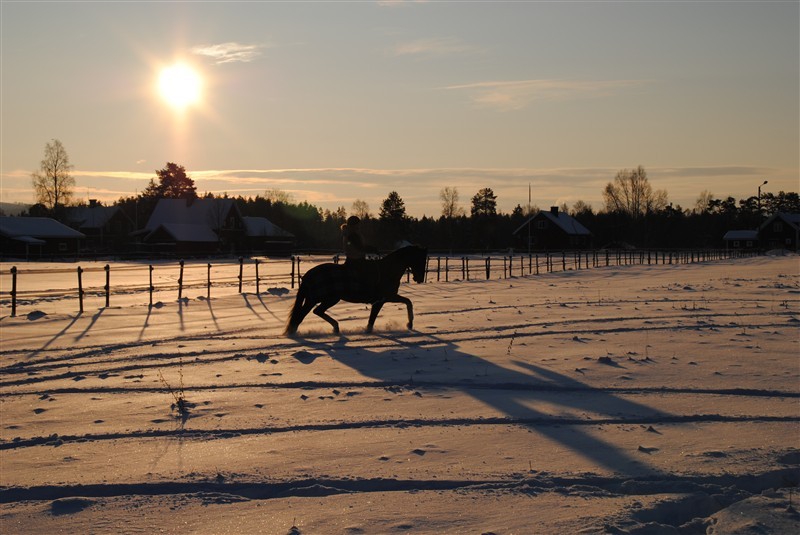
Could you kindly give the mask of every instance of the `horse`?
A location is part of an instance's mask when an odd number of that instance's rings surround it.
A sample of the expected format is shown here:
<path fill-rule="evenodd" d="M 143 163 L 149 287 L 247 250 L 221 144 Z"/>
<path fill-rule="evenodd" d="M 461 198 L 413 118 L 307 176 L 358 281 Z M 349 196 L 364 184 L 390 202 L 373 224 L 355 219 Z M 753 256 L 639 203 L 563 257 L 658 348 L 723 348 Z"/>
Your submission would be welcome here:
<path fill-rule="evenodd" d="M 401 277 L 410 267 L 415 283 L 423 283 L 425 279 L 427 260 L 427 249 L 417 246 L 411 245 L 399 249 L 378 260 L 363 260 L 341 265 L 330 263 L 318 265 L 308 271 L 303 277 L 288 318 L 284 334 L 290 336 L 295 334 L 300 324 L 311 310 L 331 325 L 335 334 L 339 334 L 339 324 L 325 312 L 341 300 L 357 303 L 371 303 L 372 305 L 366 332 L 372 332 L 375 321 L 383 305 L 388 302 L 404 303 L 407 307 L 408 317 L 407 329 L 413 329 L 413 305 L 409 299 L 398 294 Z"/>

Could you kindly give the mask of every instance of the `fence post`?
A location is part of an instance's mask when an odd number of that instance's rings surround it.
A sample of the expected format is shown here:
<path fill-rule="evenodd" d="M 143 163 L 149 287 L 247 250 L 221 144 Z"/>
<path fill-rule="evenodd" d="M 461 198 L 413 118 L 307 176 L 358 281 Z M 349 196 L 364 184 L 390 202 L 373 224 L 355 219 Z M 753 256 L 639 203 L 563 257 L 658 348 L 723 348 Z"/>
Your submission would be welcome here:
<path fill-rule="evenodd" d="M 210 299 L 210 290 L 212 285 L 211 278 L 211 267 L 212 267 L 211 263 L 207 263 L 207 299 Z"/>
<path fill-rule="evenodd" d="M 153 271 L 154 269 L 152 265 L 149 265 L 149 306 L 152 307 L 153 305 L 153 294 L 154 290 L 153 281 Z"/>
<path fill-rule="evenodd" d="M 535 256 L 535 274 L 538 275 L 539 275 L 539 262 L 538 253 L 536 253 Z"/>
<path fill-rule="evenodd" d="M 487 257 L 485 260 L 486 280 L 490 280 L 490 269 L 491 257 Z"/>
<path fill-rule="evenodd" d="M 259 269 L 259 262 L 257 258 L 255 260 L 255 271 L 256 291 L 256 295 L 260 295 L 260 290 Z"/>
<path fill-rule="evenodd" d="M 466 280 L 469 281 L 469 258 L 467 257 L 465 257 L 465 266 L 466 276 Z"/>
<path fill-rule="evenodd" d="M 239 265 L 238 286 L 238 293 L 242 294 L 242 289 L 243 267 L 243 257 L 239 256 Z"/>
<path fill-rule="evenodd" d="M 292 254 L 291 259 L 291 288 L 293 289 L 295 285 L 295 258 Z"/>
<path fill-rule="evenodd" d="M 105 289 L 105 306 L 107 309 L 110 305 L 110 264 L 105 264 L 104 269 L 106 274 Z"/>
<path fill-rule="evenodd" d="M 12 275 L 12 283 L 11 298 L 12 302 L 11 309 L 11 317 L 16 317 L 16 306 L 17 284 L 17 266 L 13 266 L 10 271 Z"/>
<path fill-rule="evenodd" d="M 562 251 L 562 271 L 566 271 L 566 261 L 565 252 Z"/>
<path fill-rule="evenodd" d="M 83 269 L 79 266 L 77 267 L 78 285 L 79 309 L 80 313 L 84 313 L 83 298 L 83 293 L 82 277 Z"/>
<path fill-rule="evenodd" d="M 178 289 L 178 300 L 180 301 L 182 298 L 183 277 L 184 269 L 184 261 L 180 259 L 180 269 L 178 283 L 179 288 Z"/>
<path fill-rule="evenodd" d="M 445 259 L 445 282 L 449 282 L 449 256 L 446 256 Z"/>
<path fill-rule="evenodd" d="M 437 257 L 437 282 L 441 281 L 440 280 L 440 275 L 441 261 L 441 257 Z"/>

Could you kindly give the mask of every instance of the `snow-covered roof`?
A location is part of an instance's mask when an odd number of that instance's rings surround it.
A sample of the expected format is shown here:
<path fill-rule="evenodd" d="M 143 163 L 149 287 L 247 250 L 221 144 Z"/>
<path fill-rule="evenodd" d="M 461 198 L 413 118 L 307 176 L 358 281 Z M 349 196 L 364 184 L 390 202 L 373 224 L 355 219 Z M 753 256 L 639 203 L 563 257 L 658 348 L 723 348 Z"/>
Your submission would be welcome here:
<path fill-rule="evenodd" d="M 195 224 L 171 223 L 164 223 L 148 235 L 148 238 L 160 229 L 162 229 L 172 238 L 177 242 L 186 242 L 213 243 L 219 241 L 218 235 L 207 225 Z"/>
<path fill-rule="evenodd" d="M 284 237 L 289 238 L 294 237 L 293 234 L 279 227 L 271 222 L 267 219 L 262 217 L 254 217 L 244 216 L 243 220 L 247 236 L 252 237 Z"/>
<path fill-rule="evenodd" d="M 218 199 L 196 199 L 192 200 L 182 199 L 160 199 L 147 223 L 144 229 L 152 231 L 167 223 L 199 225 L 205 225 L 210 228 L 219 227 L 225 217 L 229 214 L 231 209 L 235 210 L 238 215 L 238 209 L 233 199 Z"/>
<path fill-rule="evenodd" d="M 51 218 L 35 217 L 0 217 L 0 235 L 10 238 L 24 241 L 30 238 L 37 239 L 60 238 L 67 238 L 78 239 L 85 238 L 84 234 L 73 229 Z"/>
<path fill-rule="evenodd" d="M 73 207 L 67 209 L 67 217 L 70 223 L 80 228 L 91 229 L 99 229 L 105 226 L 108 222 L 120 209 L 118 206 L 91 206 L 87 207 Z"/>
<path fill-rule="evenodd" d="M 513 232 L 514 235 L 524 228 L 534 219 L 539 216 L 544 216 L 550 221 L 569 235 L 591 235 L 590 231 L 573 217 L 563 212 L 554 213 L 551 211 L 544 211 L 544 210 L 533 216 L 532 216 Z"/>
<path fill-rule="evenodd" d="M 758 230 L 732 230 L 727 232 L 723 237 L 723 240 L 728 241 L 758 241 Z"/>
<path fill-rule="evenodd" d="M 761 226 L 760 229 L 763 229 L 777 219 L 781 219 L 796 229 L 800 229 L 800 214 L 778 212 L 769 217 Z"/>

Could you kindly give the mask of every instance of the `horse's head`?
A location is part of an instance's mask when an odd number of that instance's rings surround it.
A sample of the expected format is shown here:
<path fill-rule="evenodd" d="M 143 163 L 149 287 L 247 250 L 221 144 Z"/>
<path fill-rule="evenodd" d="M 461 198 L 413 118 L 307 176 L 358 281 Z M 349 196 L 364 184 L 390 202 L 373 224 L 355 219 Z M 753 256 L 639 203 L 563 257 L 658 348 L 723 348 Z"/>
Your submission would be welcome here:
<path fill-rule="evenodd" d="M 427 267 L 427 249 L 419 246 L 410 246 L 413 250 L 410 264 L 413 280 L 417 283 L 423 283 L 425 279 Z"/>

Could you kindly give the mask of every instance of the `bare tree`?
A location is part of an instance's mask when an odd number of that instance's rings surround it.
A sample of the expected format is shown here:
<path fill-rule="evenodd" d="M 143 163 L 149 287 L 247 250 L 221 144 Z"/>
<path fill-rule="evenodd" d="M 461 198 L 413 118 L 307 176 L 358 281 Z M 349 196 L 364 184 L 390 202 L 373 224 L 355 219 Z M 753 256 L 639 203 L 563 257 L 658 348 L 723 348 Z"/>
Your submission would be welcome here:
<path fill-rule="evenodd" d="M 710 201 L 714 198 L 712 193 L 707 190 L 703 190 L 698 197 L 695 203 L 693 211 L 696 214 L 701 214 L 705 212 L 709 209 L 709 205 Z"/>
<path fill-rule="evenodd" d="M 663 210 L 668 204 L 668 196 L 665 190 L 653 191 L 648 179 L 646 171 L 641 165 L 632 170 L 624 169 L 618 172 L 613 182 L 608 183 L 603 192 L 606 212 L 626 213 L 632 217 L 637 218 L 651 212 Z"/>
<path fill-rule="evenodd" d="M 463 216 L 465 212 L 463 208 L 459 206 L 459 194 L 457 188 L 453 187 L 446 187 L 441 190 L 439 195 L 442 205 L 442 217 L 449 219 Z"/>
<path fill-rule="evenodd" d="M 60 206 L 65 206 L 72 198 L 75 180 L 70 173 L 73 167 L 69 162 L 68 154 L 59 140 L 54 139 L 46 144 L 44 158 L 40 164 L 40 171 L 31 174 L 36 201 L 56 212 Z"/>
<path fill-rule="evenodd" d="M 368 219 L 372 216 L 369 211 L 369 206 L 367 202 L 360 199 L 356 199 L 353 203 L 351 209 L 351 214 L 356 216 L 363 220 Z"/>
<path fill-rule="evenodd" d="M 293 197 L 291 193 L 278 189 L 275 188 L 266 190 L 264 194 L 264 198 L 268 200 L 273 204 L 279 204 L 279 203 L 287 205 L 293 203 Z"/>
<path fill-rule="evenodd" d="M 570 215 L 574 216 L 581 215 L 592 214 L 593 210 L 591 204 L 586 203 L 582 200 L 579 200 L 574 203 L 572 208 L 570 211 Z"/>

